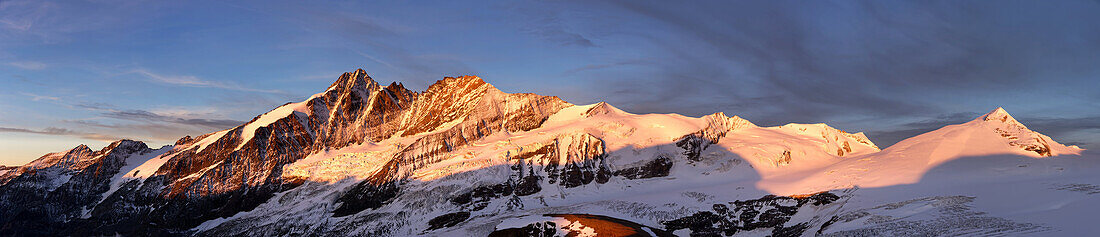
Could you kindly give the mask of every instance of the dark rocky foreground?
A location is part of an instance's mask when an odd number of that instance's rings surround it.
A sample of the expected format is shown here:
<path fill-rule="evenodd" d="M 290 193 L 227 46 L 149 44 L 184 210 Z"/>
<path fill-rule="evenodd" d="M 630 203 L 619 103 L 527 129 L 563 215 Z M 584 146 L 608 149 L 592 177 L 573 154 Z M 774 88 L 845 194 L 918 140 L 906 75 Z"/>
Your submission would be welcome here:
<path fill-rule="evenodd" d="M 625 220 L 601 215 L 581 214 L 546 214 L 547 217 L 556 217 L 563 218 L 571 222 L 576 222 L 586 227 L 590 227 L 597 236 L 651 237 L 667 237 L 676 236 L 664 230 L 653 228 L 629 221 Z M 566 227 L 562 226 L 558 226 L 555 222 L 548 221 L 532 223 L 523 227 L 497 230 L 489 234 L 490 237 L 510 237 L 533 236 L 555 236 L 556 233 Z M 567 236 L 579 234 L 565 229 Z"/>
<path fill-rule="evenodd" d="M 724 204 L 714 204 L 711 211 L 701 211 L 689 216 L 662 222 L 667 229 L 673 231 L 681 229 L 691 229 L 691 236 L 730 236 L 743 231 L 752 231 L 758 229 L 771 229 L 771 236 L 800 236 L 810 227 L 810 223 L 788 223 L 793 215 L 798 213 L 799 209 L 806 205 L 817 206 L 827 205 L 839 199 L 837 195 L 827 192 L 823 192 L 808 197 L 800 198 L 768 195 L 759 199 L 740 201 L 735 201 Z"/>
<path fill-rule="evenodd" d="M 699 212 L 686 216 L 661 222 L 665 229 L 651 227 L 625 220 L 601 215 L 579 214 L 546 214 L 545 217 L 561 217 L 571 223 L 575 222 L 585 227 L 591 227 L 598 236 L 673 236 L 672 231 L 688 229 L 691 236 L 732 236 L 745 231 L 767 230 L 768 236 L 800 236 L 813 227 L 823 227 L 821 223 L 802 222 L 798 223 L 789 223 L 792 217 L 798 213 L 805 206 L 821 207 L 835 202 L 842 197 L 828 192 L 824 192 L 802 197 L 790 197 L 770 195 L 757 199 L 714 204 L 712 210 Z M 548 220 L 530 223 L 523 227 L 499 229 L 493 232 L 488 236 L 553 236 L 562 231 L 568 236 L 578 234 L 576 229 Z"/>

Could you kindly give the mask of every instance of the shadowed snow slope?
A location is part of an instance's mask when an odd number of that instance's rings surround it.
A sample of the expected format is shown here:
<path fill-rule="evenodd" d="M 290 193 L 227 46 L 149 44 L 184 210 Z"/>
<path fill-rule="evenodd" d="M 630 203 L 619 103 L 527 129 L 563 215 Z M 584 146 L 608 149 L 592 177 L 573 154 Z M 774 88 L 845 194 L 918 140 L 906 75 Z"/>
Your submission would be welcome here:
<path fill-rule="evenodd" d="M 999 108 L 973 121 L 922 134 L 882 150 L 862 133 L 850 133 L 822 124 L 793 124 L 762 128 L 743 118 L 718 113 L 695 118 L 674 114 L 631 114 L 606 103 L 573 105 L 552 96 L 503 92 L 475 76 L 447 77 L 416 93 L 398 83 L 378 84 L 361 69 L 343 74 L 326 90 L 298 103 L 287 103 L 234 128 L 179 140 L 175 145 L 155 150 L 124 140 L 96 153 L 84 146 L 47 155 L 23 167 L 0 169 L 0 196 L 6 211 L 0 212 L 0 234 L 61 235 L 246 235 L 477 236 L 512 233 L 585 236 L 620 229 L 643 235 L 905 235 L 907 229 L 928 235 L 989 234 L 1081 234 L 1093 229 L 1069 217 L 1082 210 L 1095 210 L 1100 187 L 1095 156 L 1075 147 L 1067 147 L 1031 130 Z M 1043 194 L 1012 196 L 1002 194 L 1019 189 Z M 1013 204 L 1044 202 L 1024 208 Z M 1044 216 L 1048 219 L 1027 218 L 1023 215 Z"/>

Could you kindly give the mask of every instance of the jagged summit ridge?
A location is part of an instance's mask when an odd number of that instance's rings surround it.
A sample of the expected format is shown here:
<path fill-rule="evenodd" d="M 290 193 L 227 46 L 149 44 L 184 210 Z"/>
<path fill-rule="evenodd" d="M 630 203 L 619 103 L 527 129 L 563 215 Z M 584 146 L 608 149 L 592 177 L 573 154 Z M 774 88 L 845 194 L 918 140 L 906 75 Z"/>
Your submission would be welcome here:
<path fill-rule="evenodd" d="M 501 131 L 522 131 L 537 127 L 550 115 L 560 109 L 571 105 L 555 97 L 526 94 L 510 94 L 502 92 L 476 76 L 447 77 L 434 83 L 423 92 L 414 92 L 395 82 L 382 87 L 361 68 L 341 75 L 327 90 L 301 102 L 286 104 L 255 118 L 242 126 L 201 136 L 195 139 L 181 139 L 182 144 L 166 156 L 167 160 L 154 175 L 163 175 L 170 181 L 171 195 L 208 195 L 281 182 L 281 170 L 276 168 L 291 163 L 317 151 L 341 148 L 358 144 L 379 142 L 388 138 L 415 136 L 426 133 L 439 133 L 409 144 L 406 150 L 395 156 L 393 166 L 424 163 L 422 160 L 464 145 L 469 141 Z M 254 170 L 248 173 L 232 172 L 217 172 L 221 170 Z M 211 189 L 208 183 L 231 181 Z"/>
<path fill-rule="evenodd" d="M 366 71 L 360 68 L 354 71 L 344 73 L 326 90 L 332 90 L 337 89 L 345 91 L 349 91 L 366 92 L 378 89 L 378 83 L 369 76 Z"/>

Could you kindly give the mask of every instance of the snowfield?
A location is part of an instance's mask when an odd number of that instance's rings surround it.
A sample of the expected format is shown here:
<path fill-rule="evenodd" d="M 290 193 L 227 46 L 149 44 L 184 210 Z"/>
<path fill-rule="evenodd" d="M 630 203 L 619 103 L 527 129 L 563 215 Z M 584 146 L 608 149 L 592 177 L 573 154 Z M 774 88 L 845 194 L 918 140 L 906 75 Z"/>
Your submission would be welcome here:
<path fill-rule="evenodd" d="M 181 138 L 175 145 L 152 150 L 140 142 L 120 141 L 97 152 L 83 146 L 47 155 L 23 167 L 0 169 L 0 235 L 399 236 L 590 236 L 629 233 L 648 236 L 1089 236 L 1100 231 L 1091 218 L 1100 211 L 1100 154 L 1063 144 L 1027 128 L 1001 108 L 963 124 L 951 125 L 880 148 L 867 135 L 839 130 L 824 124 L 791 124 L 764 128 L 742 118 L 718 113 L 695 118 L 674 114 L 631 114 L 606 103 L 574 106 L 555 97 L 503 92 L 476 77 L 443 78 L 424 92 L 413 92 L 396 83 L 383 87 L 360 70 L 343 74 L 329 89 L 302 102 L 285 104 L 240 126 L 192 138 Z"/>
<path fill-rule="evenodd" d="M 271 199 L 253 211 L 209 222 L 194 230 L 200 233 L 231 234 L 260 229 L 278 230 L 264 233 L 315 233 L 333 229 L 358 233 L 404 236 L 411 235 L 468 236 L 485 235 L 496 230 L 555 224 L 554 235 L 577 234 L 581 237 L 594 231 L 561 218 L 542 215 L 572 213 L 610 216 L 663 230 L 669 221 L 712 209 L 716 204 L 755 199 L 768 195 L 793 195 L 831 192 L 841 196 L 838 201 L 823 206 L 803 206 L 785 223 L 809 223 L 801 235 L 851 236 L 872 235 L 1085 235 L 1098 231 L 1079 215 L 1100 211 L 1100 188 L 1097 184 L 1100 164 L 1094 156 L 1078 148 L 1063 146 L 1016 123 L 980 118 L 966 124 L 954 125 L 906 140 L 881 151 L 864 134 L 843 132 L 821 124 L 792 124 L 776 127 L 740 126 L 732 129 L 719 141 L 702 150 L 698 160 L 689 160 L 676 142 L 686 134 L 706 129 L 716 119 L 730 119 L 722 115 L 699 118 L 657 114 L 643 115 L 630 114 L 603 103 L 565 108 L 548 119 L 542 127 L 524 132 L 495 134 L 453 151 L 439 162 L 417 169 L 411 179 L 402 185 L 402 193 L 380 208 L 345 217 L 329 218 L 342 191 L 373 173 L 392 151 L 417 137 L 407 137 L 319 153 L 288 166 L 286 175 L 301 177 L 312 182 Z M 447 199 L 480 186 L 514 182 L 512 155 L 550 143 L 570 143 L 575 134 L 589 134 L 600 139 L 607 152 L 606 164 L 614 170 L 637 167 L 658 157 L 675 157 L 668 176 L 639 179 L 612 177 L 609 181 L 569 188 L 541 181 L 542 191 L 531 195 L 488 198 L 482 207 L 462 207 Z M 1055 155 L 1048 157 L 1017 145 L 1012 141 L 1042 137 Z M 454 225 L 431 230 L 430 219 L 453 213 L 468 213 L 468 219 Z M 750 236 L 775 234 L 767 227 L 733 234 Z M 559 152 L 559 165 L 579 161 Z M 693 233 L 691 229 L 679 229 L 672 233 L 683 236 Z M 1013 136 L 1001 136 L 1008 130 Z"/>

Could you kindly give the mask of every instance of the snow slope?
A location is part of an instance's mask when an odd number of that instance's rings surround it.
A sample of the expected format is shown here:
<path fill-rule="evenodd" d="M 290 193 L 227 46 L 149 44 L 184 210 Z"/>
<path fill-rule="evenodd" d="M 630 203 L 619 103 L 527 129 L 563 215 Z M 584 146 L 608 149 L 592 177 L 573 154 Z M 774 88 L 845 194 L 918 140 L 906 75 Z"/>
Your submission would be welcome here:
<path fill-rule="evenodd" d="M 288 166 L 289 173 L 318 183 L 279 195 L 278 200 L 301 200 L 263 204 L 256 210 L 202 226 L 195 231 L 223 234 L 232 233 L 244 223 L 266 223 L 259 226 L 274 227 L 310 226 L 305 233 L 324 232 L 353 222 L 363 226 L 352 232 L 388 235 L 484 235 L 487 231 L 521 227 L 547 220 L 561 226 L 554 233 L 584 234 L 587 230 L 571 227 L 558 218 L 527 218 L 545 214 L 580 213 L 612 216 L 662 229 L 670 220 L 712 209 L 713 204 L 760 198 L 768 194 L 793 195 L 829 191 L 843 195 L 837 203 L 802 207 L 787 221 L 804 223 L 812 227 L 803 234 L 820 233 L 826 235 L 908 234 L 951 235 L 982 234 L 1005 235 L 1037 234 L 1076 235 L 1094 230 L 1073 214 L 1097 209 L 1092 194 L 1100 191 L 1093 179 L 1099 163 L 1079 149 L 1059 144 L 1045 136 L 1032 132 L 999 109 L 973 121 L 947 127 L 900 142 L 882 151 L 861 133 L 852 134 L 820 124 L 792 124 L 776 127 L 759 127 L 722 114 L 693 118 L 670 114 L 631 115 L 604 103 L 566 107 L 551 117 L 539 128 L 524 132 L 495 134 L 453 151 L 437 163 L 417 169 L 398 197 L 385 206 L 340 219 L 337 223 L 312 221 L 337 207 L 326 204 L 342 195 L 322 183 L 347 188 L 359 179 L 370 176 L 391 152 L 416 136 L 317 154 Z M 598 137 L 608 156 L 603 162 L 615 170 L 628 170 L 660 157 L 675 157 L 668 176 L 634 179 L 616 175 L 606 182 L 567 187 L 541 181 L 543 191 L 527 196 L 490 198 L 482 209 L 459 206 L 457 210 L 446 198 L 474 187 L 512 182 L 517 176 L 507 167 L 516 167 L 515 157 L 550 143 L 571 144 L 577 133 Z M 716 143 L 704 149 L 698 160 L 683 160 L 685 149 L 676 145 L 685 135 L 703 131 L 725 131 Z M 468 219 L 454 227 L 428 231 L 430 221 L 456 214 L 469 215 Z M 775 230 L 767 228 L 736 232 L 740 235 L 770 235 Z M 390 213 L 404 213 L 401 222 L 368 217 Z M 546 168 L 545 156 L 537 155 L 524 163 Z M 558 164 L 581 162 L 559 152 Z M 1047 146 L 1054 157 L 1046 156 L 1031 145 Z M 1018 190 L 1032 190 L 1030 195 L 1007 195 Z M 1052 206 L 1026 207 L 1032 202 L 1048 203 Z M 675 234 L 693 233 L 688 229 L 678 229 Z M 1041 141 L 1036 145 L 1019 141 Z M 294 223 L 279 222 L 290 218 Z"/>
<path fill-rule="evenodd" d="M 820 124 L 791 124 L 778 127 L 759 127 L 740 118 L 717 114 L 694 118 L 671 114 L 629 114 L 605 103 L 566 107 L 548 118 L 540 127 L 529 131 L 497 133 L 452 150 L 439 161 L 416 169 L 402 188 L 402 196 L 382 208 L 362 213 L 394 213 L 403 210 L 409 217 L 404 222 L 447 214 L 446 209 L 453 208 L 446 198 L 474 187 L 510 182 L 517 177 L 510 167 L 531 166 L 534 175 L 543 177 L 539 184 L 543 190 L 509 201 L 489 201 L 490 208 L 472 212 L 473 218 L 491 222 L 511 215 L 493 217 L 494 213 L 524 207 L 545 211 L 567 207 L 583 207 L 584 213 L 623 217 L 605 205 L 622 202 L 652 203 L 666 201 L 679 211 L 650 217 L 673 217 L 674 213 L 687 214 L 686 208 L 710 207 L 697 201 L 709 197 L 759 197 L 768 193 L 753 187 L 763 175 L 778 175 L 788 168 L 794 171 L 818 167 L 854 156 L 877 152 L 878 148 L 861 134 L 851 134 Z M 433 133 L 429 132 L 422 135 L 395 138 L 317 153 L 285 167 L 285 176 L 308 182 L 300 190 L 281 194 L 277 199 L 291 201 L 261 204 L 256 210 L 202 225 L 196 231 L 231 235 L 238 223 L 268 223 L 260 226 L 274 226 L 288 218 L 295 220 L 290 226 L 310 226 L 307 230 L 316 231 L 341 227 L 305 217 L 323 216 L 339 207 L 326 204 L 341 195 L 340 191 L 378 172 L 390 155 L 404 145 Z M 572 164 L 597 169 L 602 165 L 621 172 L 603 183 L 597 181 L 573 187 L 545 180 L 555 175 L 541 170 Z M 715 133 L 724 134 L 696 160 L 682 160 L 684 150 L 677 143 L 685 139 L 685 135 L 700 132 L 706 136 Z M 646 176 L 625 173 L 664 158 L 672 159 L 669 174 Z M 424 228 L 423 223 L 405 223 L 403 228 L 386 233 L 397 235 L 414 235 Z M 551 144 L 556 144 L 558 151 L 528 155 Z M 594 153 L 576 153 L 578 147 L 598 146 Z M 660 227 L 655 221 L 635 218 L 624 219 Z M 785 153 L 791 154 L 779 165 L 774 161 Z M 428 205 L 417 209 L 402 209 L 408 205 Z M 514 214 L 552 214 L 547 213 L 519 211 Z M 360 233 L 372 233 L 370 227 L 365 227 Z M 354 222 L 359 214 L 341 223 Z M 484 233 L 484 228 L 465 234 Z M 594 144 L 589 138 L 598 138 Z M 390 224 L 376 223 L 380 227 Z"/>
<path fill-rule="evenodd" d="M 243 141 L 249 141 L 253 138 L 257 128 L 267 126 L 277 121 L 277 120 L 285 118 L 292 114 L 297 116 L 297 117 L 302 124 L 302 126 L 308 126 L 308 118 L 306 118 L 310 112 L 306 102 L 299 102 L 297 103 L 292 103 L 281 106 L 256 118 L 256 119 L 251 122 L 246 124 L 242 130 L 241 139 Z M 241 142 L 235 150 L 241 149 L 246 143 Z M 309 98 L 311 99 L 315 98 L 316 96 Z"/>
<path fill-rule="evenodd" d="M 949 126 L 904 140 L 880 152 L 866 154 L 849 158 L 807 174 L 793 174 L 773 181 L 767 180 L 761 183 L 761 187 L 780 194 L 806 193 L 812 191 L 856 187 L 881 187 L 917 183 L 931 170 L 945 163 L 967 158 L 975 158 L 995 156 L 1015 156 L 1042 159 L 1052 155 L 1075 157 L 1080 156 L 1083 150 L 1075 147 L 1066 146 L 1058 143 L 1046 136 L 1032 131 L 1014 119 L 1000 107 L 993 111 L 967 123 Z"/>
<path fill-rule="evenodd" d="M 173 146 L 144 152 L 108 162 L 86 159 L 91 151 L 86 147 L 50 154 L 25 167 L 5 170 L 0 191 L 5 200 L 45 200 L 24 190 L 79 194 L 76 207 L 55 203 L 28 213 L 49 213 L 80 207 L 78 215 L 44 221 L 28 219 L 17 209 L 0 216 L 0 236 L 14 226 L 47 225 L 40 234 L 58 234 L 47 230 L 87 230 L 77 235 L 148 234 L 223 236 L 255 235 L 386 236 L 483 236 L 492 233 L 545 233 L 553 235 L 590 235 L 625 228 L 647 235 L 827 236 L 1086 235 L 1100 231 L 1088 222 L 1100 209 L 1100 155 L 1066 145 L 1031 130 L 1000 108 L 967 123 L 948 126 L 881 149 L 862 133 L 850 133 L 822 124 L 791 124 L 764 128 L 740 117 L 717 113 L 696 118 L 673 114 L 631 114 L 606 103 L 574 106 L 555 97 L 503 92 L 476 77 L 443 78 L 423 92 L 412 92 L 397 83 L 382 87 L 361 70 L 345 74 L 324 92 L 297 103 L 283 105 L 241 126 L 179 141 Z M 43 172 L 22 172 L 29 167 L 51 167 Z M 98 175 L 99 166 L 119 171 Z"/>

